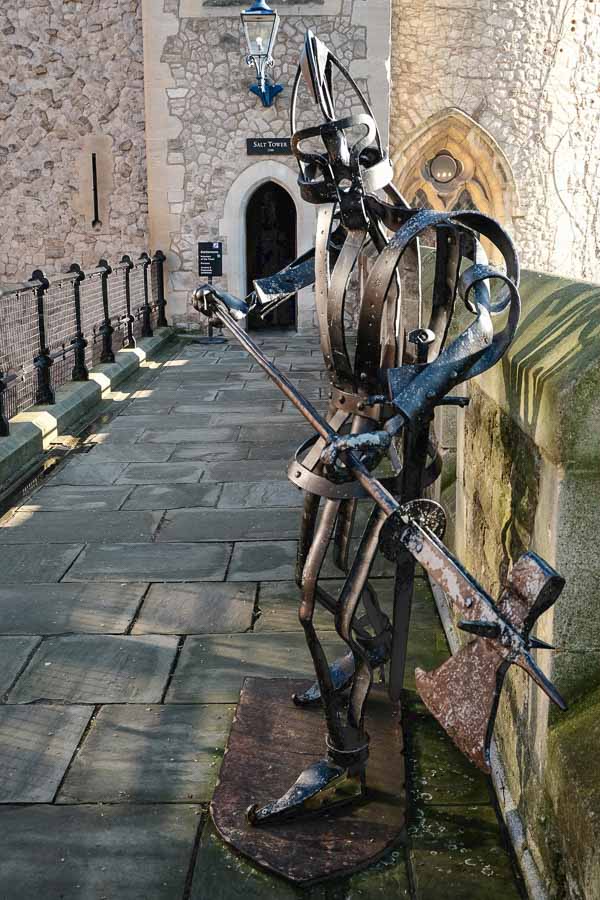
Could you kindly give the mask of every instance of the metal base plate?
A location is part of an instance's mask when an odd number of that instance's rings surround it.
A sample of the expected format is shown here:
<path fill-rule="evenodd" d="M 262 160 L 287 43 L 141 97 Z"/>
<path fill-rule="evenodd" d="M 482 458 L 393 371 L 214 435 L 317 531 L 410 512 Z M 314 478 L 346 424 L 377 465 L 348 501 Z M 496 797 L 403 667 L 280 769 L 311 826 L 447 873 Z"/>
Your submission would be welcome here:
<path fill-rule="evenodd" d="M 211 808 L 212 818 L 221 837 L 255 863 L 296 883 L 307 884 L 333 876 L 355 872 L 375 861 L 402 833 L 405 822 L 404 760 L 400 722 L 383 688 L 375 687 L 369 699 L 366 720 L 371 752 L 367 769 L 367 796 L 363 802 L 316 815 L 257 827 L 247 824 L 245 810 L 253 803 L 264 803 L 280 796 L 289 788 L 302 769 L 325 754 L 325 728 L 322 709 L 296 708 L 291 700 L 292 694 L 306 690 L 310 683 L 296 680 L 248 678 L 244 682 Z"/>

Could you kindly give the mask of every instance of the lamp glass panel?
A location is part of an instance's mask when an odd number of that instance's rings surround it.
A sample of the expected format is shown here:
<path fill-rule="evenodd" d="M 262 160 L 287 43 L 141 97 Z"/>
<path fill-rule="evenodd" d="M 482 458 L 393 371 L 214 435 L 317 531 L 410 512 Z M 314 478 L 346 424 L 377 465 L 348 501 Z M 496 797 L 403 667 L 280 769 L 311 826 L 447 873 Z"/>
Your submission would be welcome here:
<path fill-rule="evenodd" d="M 276 13 L 271 14 L 245 15 L 242 16 L 248 45 L 249 55 L 254 56 L 267 56 L 269 53 L 271 42 L 276 23 Z"/>

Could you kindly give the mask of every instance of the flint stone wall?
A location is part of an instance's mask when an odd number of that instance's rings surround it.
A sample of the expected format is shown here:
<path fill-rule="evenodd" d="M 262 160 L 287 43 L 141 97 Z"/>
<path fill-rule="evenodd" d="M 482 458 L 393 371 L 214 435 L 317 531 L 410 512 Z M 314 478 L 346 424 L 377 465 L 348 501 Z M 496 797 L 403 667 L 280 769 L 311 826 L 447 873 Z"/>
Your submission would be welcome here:
<path fill-rule="evenodd" d="M 596 764 L 600 731 L 600 561 L 598 546 L 600 527 L 600 287 L 526 271 L 522 284 L 523 313 L 516 339 L 503 361 L 472 383 L 470 406 L 458 414 L 456 484 L 447 478 L 442 500 L 455 514 L 452 542 L 461 561 L 495 597 L 508 568 L 528 549 L 536 551 L 566 578 L 566 587 L 553 609 L 541 616 L 535 634 L 559 649 L 553 653 L 537 651 L 537 661 L 569 702 L 569 713 L 559 713 L 526 675 L 512 666 L 501 701 L 495 736 L 506 771 L 507 784 L 526 828 L 524 842 L 541 872 L 544 886 L 552 900 L 598 900 L 600 896 L 600 856 L 595 836 L 600 815 L 600 781 Z M 452 435 L 445 415 L 442 443 L 452 447 Z M 463 642 L 466 635 L 457 630 L 456 635 Z"/>
<path fill-rule="evenodd" d="M 141 13 L 137 0 L 5 0 L 0 6 L 0 195 L 0 279 L 19 280 L 29 277 L 34 266 L 47 267 L 49 272 L 63 271 L 66 263 L 75 261 L 95 266 L 100 256 L 119 258 L 125 252 L 135 254 L 147 248 L 147 213 Z M 93 203 L 90 153 L 97 155 L 101 225 L 93 226 Z"/>
<path fill-rule="evenodd" d="M 599 182 L 600 178 L 600 95 L 598 91 L 600 47 L 600 4 L 586 0 L 486 0 L 393 0 L 391 70 L 392 80 L 390 144 L 392 156 L 429 117 L 454 107 L 469 115 L 493 137 L 510 161 L 520 199 L 520 217 L 514 220 L 514 237 L 524 266 L 569 277 L 600 280 Z"/>

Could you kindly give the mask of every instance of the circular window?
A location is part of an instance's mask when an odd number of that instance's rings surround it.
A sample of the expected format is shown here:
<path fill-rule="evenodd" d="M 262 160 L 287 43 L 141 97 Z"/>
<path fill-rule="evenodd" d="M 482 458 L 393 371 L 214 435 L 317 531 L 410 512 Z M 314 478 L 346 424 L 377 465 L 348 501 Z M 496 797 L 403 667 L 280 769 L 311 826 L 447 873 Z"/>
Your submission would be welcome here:
<path fill-rule="evenodd" d="M 459 173 L 460 169 L 460 165 L 456 159 L 447 152 L 444 151 L 437 154 L 429 163 L 429 170 L 432 180 L 441 184 L 446 184 L 452 181 Z"/>

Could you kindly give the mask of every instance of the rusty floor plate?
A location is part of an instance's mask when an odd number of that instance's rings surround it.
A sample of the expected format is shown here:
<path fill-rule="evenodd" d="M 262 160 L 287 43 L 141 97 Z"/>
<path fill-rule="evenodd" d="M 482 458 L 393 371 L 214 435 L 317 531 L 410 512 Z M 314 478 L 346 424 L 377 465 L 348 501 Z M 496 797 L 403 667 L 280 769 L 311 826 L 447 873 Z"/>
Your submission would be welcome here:
<path fill-rule="evenodd" d="M 405 820 L 404 760 L 401 729 L 384 689 L 375 687 L 369 700 L 366 721 L 371 740 L 371 753 L 367 775 L 368 796 L 360 805 L 348 806 L 326 814 L 257 828 L 247 824 L 244 811 L 252 803 L 263 803 L 284 794 L 303 768 L 323 756 L 325 732 L 322 710 L 297 709 L 291 702 L 291 695 L 306 688 L 309 682 L 295 680 L 247 678 L 244 683 L 211 808 L 214 823 L 222 838 L 257 864 L 297 883 L 309 883 L 335 875 L 357 871 L 377 859 L 402 832 Z"/>

